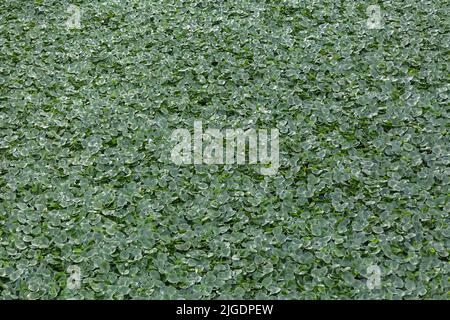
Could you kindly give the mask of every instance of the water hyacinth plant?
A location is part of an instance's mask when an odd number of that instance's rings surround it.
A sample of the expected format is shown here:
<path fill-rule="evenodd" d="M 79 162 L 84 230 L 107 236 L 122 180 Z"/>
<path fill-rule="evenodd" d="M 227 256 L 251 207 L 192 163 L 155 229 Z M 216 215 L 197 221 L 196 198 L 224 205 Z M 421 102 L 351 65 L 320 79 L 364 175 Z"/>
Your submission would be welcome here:
<path fill-rule="evenodd" d="M 2 0 L 0 10 L 0 299 L 449 299 L 449 200 L 450 164 L 448 80 L 449 1 L 389 0 L 385 1 L 281 0 L 138 0 L 118 1 Z M 196 119 L 219 131 L 276 129 L 279 137 L 279 163 L 275 174 L 261 175 L 261 166 L 232 164 L 226 162 L 177 164 L 170 159 L 175 144 L 170 135 L 179 128 L 192 129 Z"/>

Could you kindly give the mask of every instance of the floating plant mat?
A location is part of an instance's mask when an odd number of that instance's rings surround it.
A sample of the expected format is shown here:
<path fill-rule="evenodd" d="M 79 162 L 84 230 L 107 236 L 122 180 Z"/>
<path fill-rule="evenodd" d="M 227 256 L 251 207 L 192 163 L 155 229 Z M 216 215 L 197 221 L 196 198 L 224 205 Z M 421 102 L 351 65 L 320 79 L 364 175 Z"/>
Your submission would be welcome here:
<path fill-rule="evenodd" d="M 0 8 L 0 299 L 233 299 L 447 299 L 449 290 L 449 118 L 448 1 L 252 1 L 248 0 L 74 1 L 34 1 L 2 0 Z M 275 175 L 262 175 L 260 164 L 176 164 L 171 160 L 172 132 L 182 127 L 192 132 L 194 121 L 202 121 L 205 129 L 277 129 L 279 133 L 279 168 Z"/>

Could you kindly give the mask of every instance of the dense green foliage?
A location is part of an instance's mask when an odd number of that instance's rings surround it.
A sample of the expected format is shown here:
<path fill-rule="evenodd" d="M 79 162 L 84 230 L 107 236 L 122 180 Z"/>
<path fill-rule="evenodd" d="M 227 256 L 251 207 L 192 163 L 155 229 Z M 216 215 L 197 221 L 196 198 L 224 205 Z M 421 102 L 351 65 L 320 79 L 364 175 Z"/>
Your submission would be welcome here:
<path fill-rule="evenodd" d="M 383 18 L 383 29 L 367 29 L 367 6 L 376 2 L 324 0 L 320 1 L 193 0 L 73 1 L 81 10 L 81 29 L 66 28 L 68 1 L 0 0 L 0 298 L 43 299 L 156 299 L 271 298 L 275 299 L 378 298 L 414 299 L 449 298 L 449 166 L 450 162 L 448 84 L 449 4 L 445 0 L 425 1 L 411 0 L 379 1 Z M 175 128 L 191 128 L 195 118 L 214 128 L 279 128 L 281 167 L 276 176 L 262 176 L 257 165 L 175 165 L 170 161 L 171 133 Z M 373 264 L 381 268 L 381 287 L 369 290 L 367 268 Z M 69 273 L 76 265 L 81 270 L 81 287 L 68 288 Z"/>

